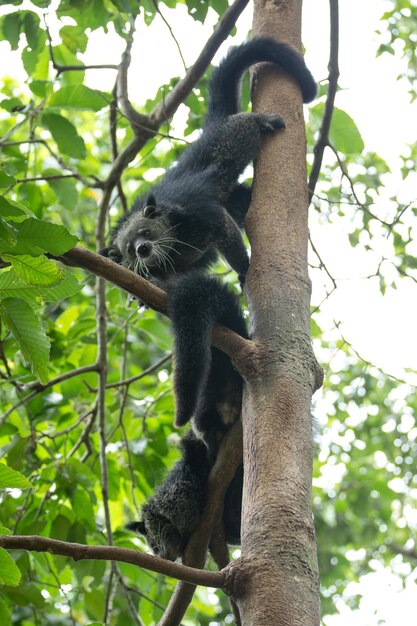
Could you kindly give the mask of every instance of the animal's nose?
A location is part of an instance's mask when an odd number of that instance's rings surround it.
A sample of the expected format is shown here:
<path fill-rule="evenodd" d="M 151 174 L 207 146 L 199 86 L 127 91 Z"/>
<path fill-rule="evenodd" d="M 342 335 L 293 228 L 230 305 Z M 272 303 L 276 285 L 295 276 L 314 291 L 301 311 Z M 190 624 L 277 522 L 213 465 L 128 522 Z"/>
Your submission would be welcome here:
<path fill-rule="evenodd" d="M 144 242 L 142 242 L 136 246 L 136 251 L 137 255 L 141 257 L 148 257 L 151 251 L 151 244 Z"/>

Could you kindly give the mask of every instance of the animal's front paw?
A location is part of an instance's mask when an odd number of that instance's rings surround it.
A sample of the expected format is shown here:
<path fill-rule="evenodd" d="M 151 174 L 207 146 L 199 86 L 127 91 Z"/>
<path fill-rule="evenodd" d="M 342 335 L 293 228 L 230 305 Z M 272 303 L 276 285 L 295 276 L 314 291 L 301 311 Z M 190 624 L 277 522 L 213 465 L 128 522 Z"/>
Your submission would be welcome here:
<path fill-rule="evenodd" d="M 262 132 L 267 134 L 276 132 L 278 130 L 285 128 L 285 123 L 283 119 L 277 115 L 272 114 L 268 115 L 260 115 L 259 119 L 261 131 Z"/>
<path fill-rule="evenodd" d="M 242 274 L 239 274 L 238 277 L 239 283 L 242 290 L 243 291 L 245 283 L 246 276 Z"/>

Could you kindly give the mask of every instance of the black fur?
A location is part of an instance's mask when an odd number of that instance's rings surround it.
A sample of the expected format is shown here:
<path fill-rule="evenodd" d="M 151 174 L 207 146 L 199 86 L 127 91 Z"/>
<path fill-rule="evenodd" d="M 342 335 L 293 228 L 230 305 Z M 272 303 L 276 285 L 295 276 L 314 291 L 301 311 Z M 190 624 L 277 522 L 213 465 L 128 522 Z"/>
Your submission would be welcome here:
<path fill-rule="evenodd" d="M 200 272 L 192 272 L 177 279 L 168 285 L 168 309 L 172 322 L 174 335 L 175 361 L 174 381 L 176 404 L 176 426 L 182 426 L 193 416 L 194 429 L 202 436 L 208 447 L 210 456 L 215 456 L 219 440 L 232 424 L 241 416 L 242 377 L 233 366 L 229 357 L 221 351 L 211 345 L 211 335 L 213 326 L 217 322 L 226 326 L 245 338 L 248 336 L 244 319 L 237 297 L 215 277 L 206 275 Z"/>
<path fill-rule="evenodd" d="M 129 523 L 126 528 L 143 535 L 149 546 L 156 555 L 169 560 L 175 560 L 182 555 L 192 533 L 198 525 L 207 502 L 208 486 L 208 476 L 211 466 L 208 460 L 206 448 L 202 441 L 196 438 L 190 430 L 182 440 L 183 455 L 166 477 L 164 482 L 158 487 L 155 493 L 142 508 L 142 521 Z M 241 506 L 243 483 L 243 465 L 238 470 L 225 496 L 223 517 L 227 542 L 233 545 L 240 545 Z"/>
<path fill-rule="evenodd" d="M 209 88 L 209 103 L 203 131 L 200 137 L 182 153 L 176 165 L 170 169 L 161 181 L 135 202 L 131 210 L 119 223 L 113 234 L 110 246 L 105 253 L 112 259 L 157 282 L 168 280 L 175 274 L 209 266 L 215 259 L 218 251 L 243 280 L 248 268 L 248 257 L 240 231 L 249 205 L 251 190 L 238 184 L 238 178 L 248 164 L 257 158 L 263 135 L 273 133 L 285 126 L 278 115 L 239 113 L 239 86 L 242 73 L 253 64 L 262 61 L 269 61 L 278 65 L 290 73 L 300 85 L 305 101 L 310 101 L 315 96 L 315 83 L 301 56 L 287 45 L 268 38 L 255 38 L 231 50 L 213 73 Z"/>
<path fill-rule="evenodd" d="M 125 527 L 144 535 L 149 546 L 155 554 L 163 558 L 174 561 L 181 555 L 193 531 L 196 527 L 201 517 L 207 500 L 208 476 L 210 468 L 207 457 L 207 449 L 203 442 L 194 435 L 193 431 L 189 431 L 181 440 L 182 456 L 167 475 L 163 483 L 157 488 L 155 493 L 142 508 L 142 521 L 130 523 Z"/>

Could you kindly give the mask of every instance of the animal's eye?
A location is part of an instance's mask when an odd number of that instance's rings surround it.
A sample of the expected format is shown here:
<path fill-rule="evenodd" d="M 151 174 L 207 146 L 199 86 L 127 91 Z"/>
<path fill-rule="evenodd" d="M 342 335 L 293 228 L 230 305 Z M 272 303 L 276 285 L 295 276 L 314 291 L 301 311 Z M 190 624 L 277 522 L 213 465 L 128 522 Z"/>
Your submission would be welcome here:
<path fill-rule="evenodd" d="M 148 238 L 150 235 L 150 230 L 146 230 L 143 232 L 143 236 L 146 238 Z"/>

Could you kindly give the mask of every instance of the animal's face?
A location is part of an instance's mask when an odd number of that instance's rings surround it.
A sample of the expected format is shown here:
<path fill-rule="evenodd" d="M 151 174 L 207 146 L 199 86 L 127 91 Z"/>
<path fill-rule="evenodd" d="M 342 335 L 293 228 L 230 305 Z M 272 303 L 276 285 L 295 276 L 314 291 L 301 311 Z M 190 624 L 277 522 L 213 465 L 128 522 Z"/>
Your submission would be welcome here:
<path fill-rule="evenodd" d="M 173 247 L 175 243 L 175 226 L 172 226 L 167 216 L 157 209 L 154 203 L 154 199 L 150 197 L 144 209 L 133 212 L 129 218 L 123 223 L 117 232 L 108 251 L 109 258 L 147 278 L 152 278 L 153 274 L 168 273 L 174 270 Z"/>
<path fill-rule="evenodd" d="M 147 510 L 145 505 L 143 512 L 143 520 L 135 525 L 135 530 L 144 536 L 149 546 L 155 555 L 168 560 L 174 561 L 181 556 L 184 548 L 184 543 L 180 535 L 168 519 L 160 515 Z"/>

